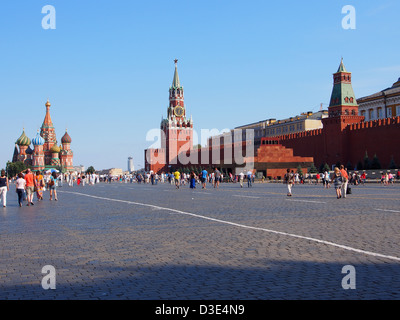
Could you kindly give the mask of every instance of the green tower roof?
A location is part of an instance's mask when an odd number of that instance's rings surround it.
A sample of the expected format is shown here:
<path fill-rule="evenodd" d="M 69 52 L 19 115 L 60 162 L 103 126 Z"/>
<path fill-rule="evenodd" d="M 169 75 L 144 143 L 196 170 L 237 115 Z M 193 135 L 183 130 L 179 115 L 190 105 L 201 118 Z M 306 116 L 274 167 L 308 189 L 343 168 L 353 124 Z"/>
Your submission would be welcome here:
<path fill-rule="evenodd" d="M 337 73 L 344 72 L 348 72 L 345 67 L 343 63 L 343 59 L 342 57 L 340 65 L 338 69 Z"/>
<path fill-rule="evenodd" d="M 347 82 L 341 81 L 334 84 L 333 88 L 330 102 L 330 106 L 357 106 L 356 98 L 350 81 Z M 346 69 L 343 63 L 343 58 L 342 58 L 338 71 L 335 75 L 338 73 L 350 73 Z"/>

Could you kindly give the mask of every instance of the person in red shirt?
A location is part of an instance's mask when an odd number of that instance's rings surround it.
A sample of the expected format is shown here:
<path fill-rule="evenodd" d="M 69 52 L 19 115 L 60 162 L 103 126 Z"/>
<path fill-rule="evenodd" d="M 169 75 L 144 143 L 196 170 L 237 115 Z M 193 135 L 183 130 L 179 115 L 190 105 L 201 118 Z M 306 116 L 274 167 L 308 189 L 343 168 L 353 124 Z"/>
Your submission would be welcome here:
<path fill-rule="evenodd" d="M 34 205 L 33 201 L 33 197 L 35 190 L 35 180 L 33 175 L 30 169 L 28 169 L 27 168 L 26 173 L 24 178 L 26 182 L 26 186 L 27 202 L 27 206 L 32 205 Z"/>
<path fill-rule="evenodd" d="M 345 198 L 346 198 L 347 187 L 349 178 L 348 179 L 348 174 L 343 165 L 340 166 L 340 171 L 342 178 L 342 197 Z"/>
<path fill-rule="evenodd" d="M 366 174 L 364 171 L 361 176 L 361 181 L 364 186 L 366 179 Z"/>

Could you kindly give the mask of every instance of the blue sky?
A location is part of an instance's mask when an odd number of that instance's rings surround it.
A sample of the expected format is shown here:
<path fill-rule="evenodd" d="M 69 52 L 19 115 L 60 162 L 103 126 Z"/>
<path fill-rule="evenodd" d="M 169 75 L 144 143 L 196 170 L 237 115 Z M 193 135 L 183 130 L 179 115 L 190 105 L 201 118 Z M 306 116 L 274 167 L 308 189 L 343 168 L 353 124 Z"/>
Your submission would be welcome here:
<path fill-rule="evenodd" d="M 0 168 L 11 159 L 15 142 L 24 127 L 28 137 L 33 138 L 43 122 L 46 99 L 50 98 L 52 118 L 59 141 L 67 128 L 71 138 L 75 165 L 93 166 L 97 169 L 117 167 L 127 170 L 127 156 L 133 156 L 136 167 L 144 165 L 144 150 L 154 142 L 146 141 L 146 134 L 150 129 L 159 128 L 161 117 L 166 115 L 168 104 L 168 89 L 172 82 L 174 67 L 173 59 L 179 59 L 178 67 L 181 83 L 184 87 L 187 113 L 193 116 L 195 130 L 200 133 L 201 129 L 225 129 L 269 118 L 281 119 L 309 111 L 318 111 L 321 103 L 328 104 L 332 87 L 332 76 L 343 57 L 346 68 L 353 73 L 353 87 L 357 97 L 368 95 L 389 87 L 400 77 L 399 40 L 400 21 L 398 17 L 400 2 L 395 0 L 377 1 L 364 0 L 290 1 L 238 1 L 234 0 L 194 1 L 112 1 L 2 0 L 2 18 L 0 22 L 0 102 L 2 119 L 0 145 Z M 342 7 L 351 4 L 356 8 L 356 30 L 342 29 Z M 56 10 L 56 30 L 44 30 L 41 23 L 44 16 L 41 12 L 44 5 L 53 5 Z"/>

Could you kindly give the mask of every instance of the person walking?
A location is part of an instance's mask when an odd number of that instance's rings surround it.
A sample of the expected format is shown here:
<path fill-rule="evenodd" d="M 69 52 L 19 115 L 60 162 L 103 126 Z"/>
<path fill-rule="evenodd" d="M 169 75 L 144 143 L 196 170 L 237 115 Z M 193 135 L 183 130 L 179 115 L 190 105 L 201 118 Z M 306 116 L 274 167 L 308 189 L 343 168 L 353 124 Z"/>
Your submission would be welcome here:
<path fill-rule="evenodd" d="M 292 189 L 294 182 L 294 176 L 293 169 L 291 172 L 290 169 L 287 169 L 287 171 L 285 175 L 284 176 L 284 183 L 287 184 L 287 189 L 288 191 L 287 196 L 292 196 Z"/>
<path fill-rule="evenodd" d="M 33 197 L 35 190 L 35 180 L 33 175 L 30 169 L 28 169 L 27 168 L 26 173 L 24 178 L 26 182 L 26 186 L 27 202 L 27 206 L 34 205 L 33 201 Z"/>
<path fill-rule="evenodd" d="M 39 201 L 43 200 L 43 195 L 44 187 L 45 185 L 43 176 L 39 170 L 36 173 L 35 179 L 36 181 L 36 190 L 37 200 Z"/>
<path fill-rule="evenodd" d="M 241 171 L 239 175 L 239 177 L 240 187 L 243 188 L 244 175 L 245 174 Z"/>
<path fill-rule="evenodd" d="M 192 189 L 196 188 L 196 176 L 194 172 L 192 171 L 190 175 L 190 188 Z"/>
<path fill-rule="evenodd" d="M 324 187 L 328 189 L 330 188 L 330 178 L 329 173 L 330 172 L 326 171 L 324 173 Z"/>
<path fill-rule="evenodd" d="M 346 170 L 342 164 L 340 167 L 340 171 L 342 178 L 342 189 L 341 193 L 344 199 L 345 198 L 346 198 L 348 184 L 349 178 L 348 174 Z"/>
<path fill-rule="evenodd" d="M 247 172 L 247 177 L 248 187 L 252 187 L 252 172 L 250 171 Z"/>
<path fill-rule="evenodd" d="M 342 191 L 342 176 L 339 168 L 337 167 L 335 167 L 333 177 L 334 186 L 336 191 L 337 199 L 341 198 L 342 196 L 341 189 Z"/>
<path fill-rule="evenodd" d="M 181 175 L 179 171 L 177 169 L 174 173 L 174 177 L 176 189 L 179 189 L 180 185 L 180 179 Z"/>
<path fill-rule="evenodd" d="M 201 176 L 202 189 L 206 189 L 206 185 L 208 174 L 207 170 L 204 169 L 203 171 L 202 169 Z"/>
<path fill-rule="evenodd" d="M 7 201 L 7 193 L 9 190 L 9 184 L 8 179 L 5 173 L 5 170 L 1 170 L 0 183 L 0 200 L 2 203 L 4 208 L 6 207 Z"/>
<path fill-rule="evenodd" d="M 221 172 L 216 168 L 215 167 L 214 174 L 214 188 L 217 188 L 218 190 L 220 182 L 221 178 Z"/>
<path fill-rule="evenodd" d="M 49 183 L 50 197 L 50 202 L 52 199 L 54 193 L 54 199 L 55 201 L 59 200 L 57 198 L 56 186 L 57 176 L 56 172 L 53 172 L 50 177 Z"/>
<path fill-rule="evenodd" d="M 20 207 L 22 207 L 22 206 L 24 195 L 26 184 L 26 182 L 22 173 L 20 173 L 19 172 L 18 177 L 15 183 L 16 185 L 16 192 L 18 196 L 18 202 Z"/>

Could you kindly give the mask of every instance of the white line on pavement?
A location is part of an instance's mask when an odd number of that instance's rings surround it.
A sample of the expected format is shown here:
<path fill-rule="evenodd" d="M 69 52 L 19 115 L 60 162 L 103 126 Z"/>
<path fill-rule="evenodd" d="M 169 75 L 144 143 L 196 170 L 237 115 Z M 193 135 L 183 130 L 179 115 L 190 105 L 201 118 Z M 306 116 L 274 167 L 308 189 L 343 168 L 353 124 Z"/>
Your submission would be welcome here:
<path fill-rule="evenodd" d="M 252 196 L 238 195 L 232 195 L 235 197 L 239 197 L 250 198 L 258 199 L 261 197 Z"/>
<path fill-rule="evenodd" d="M 277 234 L 310 241 L 335 247 L 350 251 L 372 256 L 377 257 L 384 258 L 397 261 L 400 261 L 400 257 L 391 256 L 373 252 L 350 247 L 348 246 L 337 244 L 333 242 L 318 239 L 294 234 L 279 231 L 263 228 L 245 225 L 223 220 L 213 218 L 196 214 L 191 213 L 169 208 L 162 207 L 154 205 L 130 201 L 108 198 L 90 195 L 76 192 L 64 191 L 58 191 L 62 193 L 67 193 L 79 195 L 93 198 L 98 199 L 110 201 L 119 202 L 153 208 L 154 209 L 169 211 L 181 214 L 212 221 L 230 225 L 242 228 L 263 231 L 275 234 Z"/>
<path fill-rule="evenodd" d="M 383 209 L 374 209 L 378 211 L 392 212 L 396 213 L 400 213 L 400 211 L 393 210 Z"/>
<path fill-rule="evenodd" d="M 325 203 L 327 202 L 316 201 L 306 200 L 298 200 L 290 199 L 286 199 L 286 201 L 290 201 L 293 202 L 291 201 L 301 202 L 316 203 L 320 204 Z"/>

